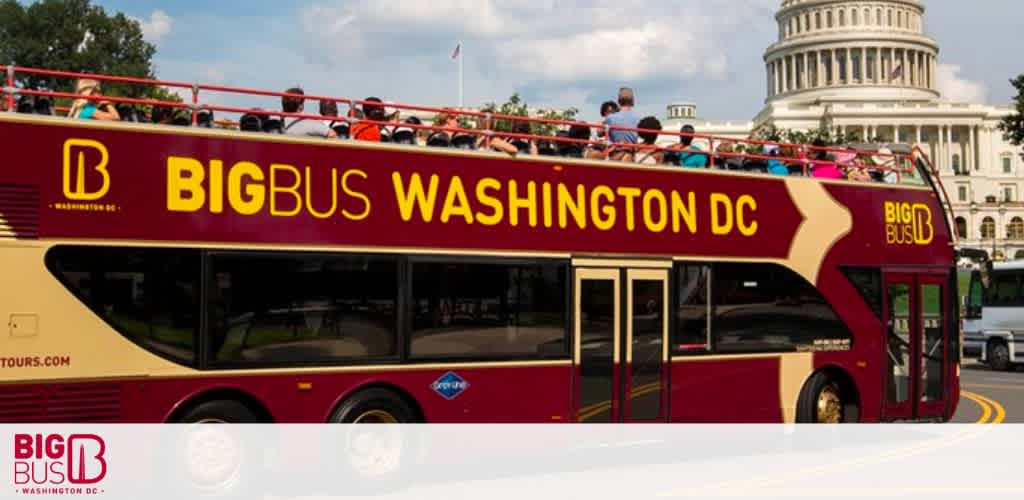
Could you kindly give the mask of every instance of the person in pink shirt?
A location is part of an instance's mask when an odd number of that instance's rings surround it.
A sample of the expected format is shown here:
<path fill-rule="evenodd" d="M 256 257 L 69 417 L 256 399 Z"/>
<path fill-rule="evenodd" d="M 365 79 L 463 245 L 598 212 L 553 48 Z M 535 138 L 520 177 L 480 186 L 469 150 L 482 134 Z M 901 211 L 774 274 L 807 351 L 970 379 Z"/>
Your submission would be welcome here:
<path fill-rule="evenodd" d="M 814 149 L 813 152 L 814 161 L 811 165 L 811 175 L 816 178 L 833 179 L 845 179 L 845 176 L 836 163 L 829 157 L 829 153 L 823 148 L 827 147 L 822 139 L 816 139 L 813 144 Z"/>

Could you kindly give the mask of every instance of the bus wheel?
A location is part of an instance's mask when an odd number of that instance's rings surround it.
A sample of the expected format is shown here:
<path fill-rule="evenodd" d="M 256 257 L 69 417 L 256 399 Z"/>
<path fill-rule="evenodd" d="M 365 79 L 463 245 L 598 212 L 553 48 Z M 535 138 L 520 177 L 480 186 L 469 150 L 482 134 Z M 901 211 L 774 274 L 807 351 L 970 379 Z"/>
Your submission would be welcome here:
<path fill-rule="evenodd" d="M 217 400 L 202 403 L 187 411 L 178 419 L 178 423 L 260 423 L 259 417 L 246 406 L 240 402 L 231 400 Z"/>
<path fill-rule="evenodd" d="M 341 454 L 338 458 L 343 471 L 351 478 L 349 485 L 361 490 L 372 491 L 401 487 L 401 480 L 414 454 L 413 437 L 410 429 L 397 425 L 350 425 L 342 429 L 338 439 Z M 418 421 L 416 413 L 402 398 L 392 391 L 380 388 L 371 388 L 352 395 L 331 415 L 330 422 L 348 424 L 393 424 L 414 423 Z"/>
<path fill-rule="evenodd" d="M 1001 340 L 995 339 L 989 341 L 987 348 L 987 361 L 991 369 L 997 371 L 1006 371 L 1011 368 L 1010 355 L 1007 343 Z"/>
<path fill-rule="evenodd" d="M 253 480 L 250 464 L 251 458 L 246 456 L 246 444 L 237 427 L 213 425 L 191 425 L 179 427 L 173 473 L 173 487 L 180 498 L 212 497 L 217 498 L 244 498 Z M 258 423 L 260 418 L 241 402 L 229 400 L 216 400 L 199 404 L 182 415 L 178 422 L 190 424 L 221 423 Z"/>
<path fill-rule="evenodd" d="M 800 393 L 797 411 L 797 423 L 813 423 L 838 424 L 844 421 L 844 411 L 847 404 L 843 401 L 842 392 L 837 382 L 825 372 L 817 372 L 808 379 Z"/>

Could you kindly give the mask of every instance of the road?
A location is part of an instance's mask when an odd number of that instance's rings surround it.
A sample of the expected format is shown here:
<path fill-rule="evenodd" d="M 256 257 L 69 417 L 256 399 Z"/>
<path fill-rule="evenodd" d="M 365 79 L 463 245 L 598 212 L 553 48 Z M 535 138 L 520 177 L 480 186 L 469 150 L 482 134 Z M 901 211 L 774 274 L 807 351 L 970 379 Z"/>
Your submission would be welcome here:
<path fill-rule="evenodd" d="M 1000 410 L 1005 414 L 1005 423 L 1024 423 L 1024 370 L 1019 368 L 1014 372 L 993 372 L 983 365 L 970 361 L 965 361 L 961 374 L 962 397 L 956 414 L 953 421 L 959 423 L 974 423 L 985 417 L 984 421 L 993 422 Z"/>

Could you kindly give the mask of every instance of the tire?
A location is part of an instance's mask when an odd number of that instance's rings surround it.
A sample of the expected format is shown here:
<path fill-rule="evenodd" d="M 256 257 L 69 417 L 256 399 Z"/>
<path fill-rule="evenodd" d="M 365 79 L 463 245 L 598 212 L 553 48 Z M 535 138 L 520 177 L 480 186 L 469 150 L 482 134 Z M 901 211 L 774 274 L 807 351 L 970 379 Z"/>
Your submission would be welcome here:
<path fill-rule="evenodd" d="M 1012 369 L 1012 365 L 1010 361 L 1010 355 L 1008 345 L 1003 340 L 990 340 L 987 346 L 986 360 L 992 370 L 997 371 L 1008 371 Z"/>
<path fill-rule="evenodd" d="M 172 458 L 170 491 L 176 492 L 179 498 L 247 498 L 249 488 L 254 485 L 253 471 L 254 461 L 247 454 L 245 441 L 233 426 L 193 425 L 207 423 L 258 423 L 261 419 L 243 403 L 232 400 L 217 400 L 199 404 L 185 412 L 177 421 L 192 426 L 177 426 L 173 440 L 175 453 Z"/>
<path fill-rule="evenodd" d="M 850 404 L 851 403 L 843 400 L 843 393 L 838 383 L 824 372 L 816 372 L 805 382 L 798 399 L 796 419 L 798 423 L 822 423 L 833 424 L 845 422 Z"/>
<path fill-rule="evenodd" d="M 246 406 L 240 402 L 233 400 L 217 400 L 200 404 L 183 413 L 181 417 L 177 419 L 177 423 L 260 423 L 260 418 Z"/>
<path fill-rule="evenodd" d="M 343 484 L 348 492 L 379 493 L 403 488 L 416 460 L 417 442 L 415 431 L 405 426 L 393 425 L 374 426 L 364 425 L 344 425 L 332 439 L 338 452 L 336 459 L 336 467 L 346 479 L 334 485 Z M 416 411 L 395 392 L 380 388 L 371 388 L 356 393 L 347 398 L 331 415 L 329 423 L 352 424 L 376 423 L 381 424 L 404 424 L 420 422 Z"/>
<path fill-rule="evenodd" d="M 351 396 L 333 412 L 329 420 L 330 423 L 414 423 L 418 422 L 415 411 L 400 397 L 392 391 L 379 388 L 372 388 L 355 393 Z"/>

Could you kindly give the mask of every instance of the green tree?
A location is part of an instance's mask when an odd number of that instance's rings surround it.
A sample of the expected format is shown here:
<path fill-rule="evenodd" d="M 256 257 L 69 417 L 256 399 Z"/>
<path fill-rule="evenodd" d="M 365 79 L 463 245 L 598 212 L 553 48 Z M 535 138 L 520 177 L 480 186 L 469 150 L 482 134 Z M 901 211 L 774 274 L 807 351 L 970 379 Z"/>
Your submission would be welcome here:
<path fill-rule="evenodd" d="M 100 6 L 94 5 L 88 0 L 44 0 L 25 6 L 15 0 L 0 0 L 0 65 L 14 63 L 20 66 L 146 78 L 154 78 L 152 59 L 156 48 L 144 39 L 139 23 L 121 13 L 109 14 Z M 159 87 L 134 85 L 104 84 L 104 92 L 110 95 L 136 97 L 149 97 L 179 100 L 177 96 Z M 62 78 L 44 78 L 25 74 L 16 76 L 18 85 L 29 87 L 43 87 L 59 91 L 73 91 L 74 79 Z"/>
<path fill-rule="evenodd" d="M 1017 90 L 1017 94 L 1014 99 L 1015 103 L 1015 112 L 1003 119 L 999 125 L 1000 130 L 1003 132 L 1005 140 L 1016 146 L 1024 146 L 1024 74 L 1023 74 L 1010 81 L 1012 86 Z M 1024 156 L 1024 151 L 1021 155 Z"/>
<path fill-rule="evenodd" d="M 514 93 L 509 99 L 500 105 L 492 102 L 484 105 L 481 111 L 504 115 L 539 118 L 553 120 L 574 120 L 579 111 L 575 108 L 569 108 L 564 110 L 546 109 L 539 109 L 531 110 L 530 106 L 520 97 L 518 93 Z M 530 122 L 530 134 L 543 136 L 554 135 L 562 126 L 553 124 Z M 497 119 L 494 125 L 494 131 L 511 132 L 514 127 L 514 120 L 506 119 Z"/>

